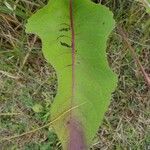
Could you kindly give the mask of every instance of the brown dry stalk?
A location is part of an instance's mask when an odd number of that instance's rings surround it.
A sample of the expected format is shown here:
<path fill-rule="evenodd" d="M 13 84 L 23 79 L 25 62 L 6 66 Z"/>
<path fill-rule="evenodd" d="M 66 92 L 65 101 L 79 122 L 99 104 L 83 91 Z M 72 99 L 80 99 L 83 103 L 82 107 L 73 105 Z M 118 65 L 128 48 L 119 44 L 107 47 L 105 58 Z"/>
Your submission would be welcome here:
<path fill-rule="evenodd" d="M 24 67 L 24 66 L 26 63 L 31 52 L 37 39 L 37 36 L 34 36 L 31 42 L 31 45 L 29 41 L 28 42 L 29 51 L 28 52 L 24 58 L 22 65 L 20 68 L 20 72 Z"/>
<path fill-rule="evenodd" d="M 132 55 L 134 60 L 138 66 L 142 73 L 146 82 L 147 82 L 147 84 L 149 87 L 150 89 L 150 78 L 146 72 L 139 59 L 134 48 L 132 47 L 130 41 L 129 42 L 128 37 L 126 33 L 122 27 L 118 27 L 119 33 L 124 41 L 127 45 L 127 46 L 130 51 Z"/>

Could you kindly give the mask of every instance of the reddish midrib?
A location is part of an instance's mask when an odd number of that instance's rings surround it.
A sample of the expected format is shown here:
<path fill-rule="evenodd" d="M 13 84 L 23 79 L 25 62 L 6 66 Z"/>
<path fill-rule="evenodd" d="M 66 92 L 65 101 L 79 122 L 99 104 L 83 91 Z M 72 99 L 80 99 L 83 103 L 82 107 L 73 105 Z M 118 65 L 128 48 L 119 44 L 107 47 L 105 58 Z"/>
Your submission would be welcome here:
<path fill-rule="evenodd" d="M 72 110 L 70 113 L 70 118 L 68 126 L 69 132 L 69 134 L 70 138 L 69 136 L 68 150 L 85 150 L 87 149 L 86 146 L 84 138 L 84 135 L 83 130 L 79 123 L 76 119 L 76 118 L 73 117 Z M 70 21 L 71 31 L 72 37 L 71 35 L 72 45 L 72 94 L 71 103 L 71 107 L 73 107 L 73 103 L 75 94 L 75 61 L 76 57 L 75 52 L 75 31 L 74 27 L 73 10 L 73 0 L 70 0 Z"/>
<path fill-rule="evenodd" d="M 72 1 L 74 0 L 70 0 L 70 23 L 72 36 L 71 41 L 72 39 L 72 97 L 74 97 L 75 91 L 75 32 L 74 27 L 73 12 L 73 2 Z"/>

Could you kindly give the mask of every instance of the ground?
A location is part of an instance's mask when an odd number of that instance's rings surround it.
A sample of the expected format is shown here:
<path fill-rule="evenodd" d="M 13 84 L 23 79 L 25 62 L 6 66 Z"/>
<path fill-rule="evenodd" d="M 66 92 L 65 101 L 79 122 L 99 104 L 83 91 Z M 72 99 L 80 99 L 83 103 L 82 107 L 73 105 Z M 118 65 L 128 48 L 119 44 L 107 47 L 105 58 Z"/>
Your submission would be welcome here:
<path fill-rule="evenodd" d="M 41 47 L 41 42 L 39 38 L 34 35 L 27 35 L 25 32 L 25 25 L 29 17 L 40 8 L 44 6 L 47 2 L 46 0 L 2 0 L 0 3 L 0 150 L 56 150 L 61 149 L 61 144 L 54 133 L 52 128 L 48 126 L 44 128 L 40 129 L 41 127 L 49 122 L 50 109 L 53 99 L 57 92 L 57 82 L 55 70 L 51 65 L 47 63 L 42 54 Z M 122 26 L 128 35 L 128 39 L 132 46 L 135 50 L 147 74 L 150 74 L 150 15 L 147 14 L 144 7 L 136 1 L 132 0 L 102 0 L 102 4 L 106 5 L 113 11 L 116 22 L 116 28 L 112 33 L 108 42 L 107 52 L 108 54 L 108 60 L 111 67 L 118 76 L 119 81 L 117 89 L 112 95 L 111 104 L 108 111 L 105 115 L 103 123 L 100 127 L 91 145 L 91 150 L 143 150 L 148 149 L 148 144 L 150 147 L 150 113 L 149 109 L 150 99 L 150 92 L 148 87 L 138 66 L 131 53 L 119 32 L 118 27 Z M 37 128 L 40 128 L 35 132 L 32 130 Z M 29 132 L 23 136 L 22 134 L 26 132 Z"/>

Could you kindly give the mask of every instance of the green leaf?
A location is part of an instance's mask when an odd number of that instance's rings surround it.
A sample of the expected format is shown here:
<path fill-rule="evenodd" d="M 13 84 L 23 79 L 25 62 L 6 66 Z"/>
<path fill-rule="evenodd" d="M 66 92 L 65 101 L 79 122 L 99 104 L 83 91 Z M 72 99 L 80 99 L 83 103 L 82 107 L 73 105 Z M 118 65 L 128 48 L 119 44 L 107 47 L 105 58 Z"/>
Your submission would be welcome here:
<path fill-rule="evenodd" d="M 54 121 L 53 125 L 58 136 L 62 143 L 64 150 L 84 150 L 88 149 L 93 138 L 96 133 L 110 102 L 111 94 L 115 89 L 117 81 L 116 75 L 110 69 L 107 61 L 106 48 L 106 42 L 110 33 L 114 27 L 115 22 L 114 22 L 112 13 L 104 6 L 95 4 L 89 0 L 50 0 L 47 6 L 46 6 L 30 18 L 26 27 L 28 33 L 36 33 L 42 39 L 44 56 L 45 56 L 49 63 L 53 65 L 57 73 L 58 85 L 57 94 L 51 109 L 51 117 Z"/>

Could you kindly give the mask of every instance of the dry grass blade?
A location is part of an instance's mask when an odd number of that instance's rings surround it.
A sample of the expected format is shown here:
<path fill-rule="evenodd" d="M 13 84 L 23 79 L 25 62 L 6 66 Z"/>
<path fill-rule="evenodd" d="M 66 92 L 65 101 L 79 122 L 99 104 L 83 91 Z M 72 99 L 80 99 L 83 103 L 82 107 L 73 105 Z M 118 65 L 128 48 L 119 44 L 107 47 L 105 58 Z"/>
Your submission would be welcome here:
<path fill-rule="evenodd" d="M 28 41 L 29 49 L 29 51 L 28 52 L 24 58 L 22 65 L 20 69 L 21 70 L 22 70 L 27 61 L 28 58 L 32 50 L 35 43 L 37 39 L 37 36 L 34 36 L 33 40 L 31 41 L 31 45 Z"/>
<path fill-rule="evenodd" d="M 5 71 L 0 70 L 0 72 L 1 74 L 13 79 L 17 80 L 20 79 L 20 76 L 17 76 L 12 74 Z"/>
<path fill-rule="evenodd" d="M 12 116 L 17 115 L 21 115 L 21 113 L 15 113 L 11 112 L 13 113 L 0 113 L 0 116 Z"/>
<path fill-rule="evenodd" d="M 143 4 L 149 7 L 150 7 L 150 3 L 146 0 L 140 0 Z"/>
<path fill-rule="evenodd" d="M 124 31 L 122 27 L 118 27 L 119 32 L 124 41 L 127 45 L 127 46 L 131 52 L 131 53 L 133 57 L 133 58 L 141 71 L 143 75 L 145 80 L 147 83 L 147 84 L 149 87 L 150 89 L 150 79 L 144 68 L 141 63 L 135 51 L 135 50 L 131 45 L 130 41 L 129 41 L 125 31 Z"/>
<path fill-rule="evenodd" d="M 60 119 L 62 117 L 69 113 L 71 111 L 85 104 L 86 103 L 83 103 L 77 106 L 75 106 L 67 110 L 63 113 L 61 114 L 57 117 L 55 117 L 57 118 L 48 123 L 42 126 L 35 129 L 31 130 L 27 132 L 22 133 L 22 134 L 9 137 L 2 138 L 0 141 L 1 142 L 2 141 L 6 141 L 7 139 L 7 141 L 17 138 L 30 134 L 40 130 L 49 126 Z"/>

